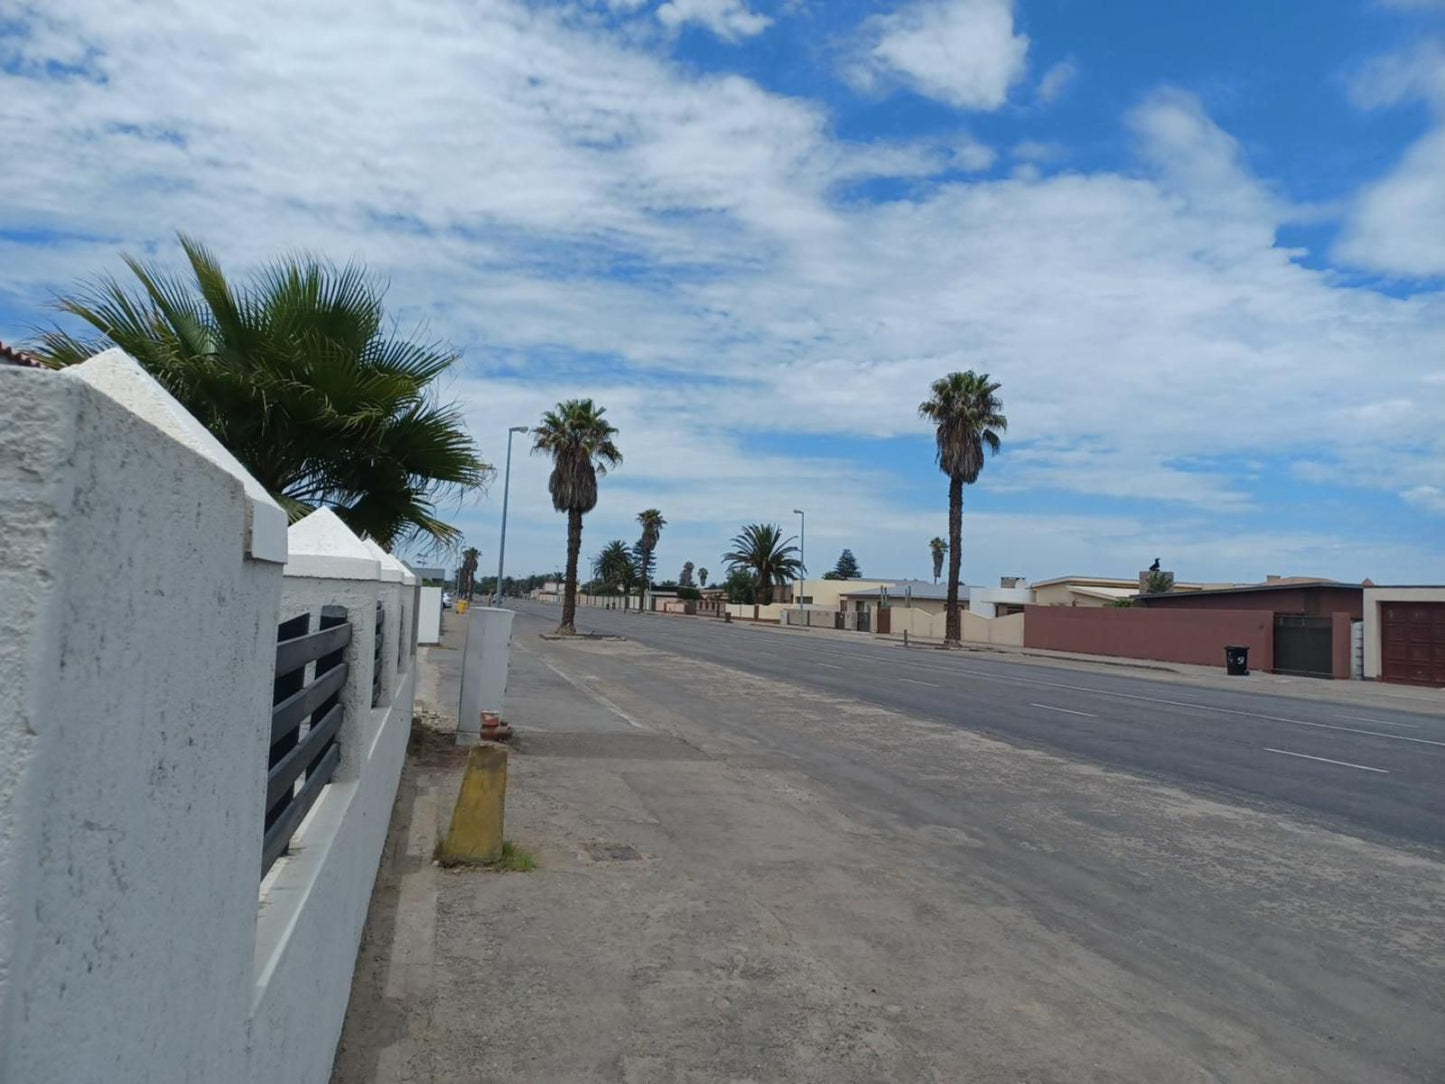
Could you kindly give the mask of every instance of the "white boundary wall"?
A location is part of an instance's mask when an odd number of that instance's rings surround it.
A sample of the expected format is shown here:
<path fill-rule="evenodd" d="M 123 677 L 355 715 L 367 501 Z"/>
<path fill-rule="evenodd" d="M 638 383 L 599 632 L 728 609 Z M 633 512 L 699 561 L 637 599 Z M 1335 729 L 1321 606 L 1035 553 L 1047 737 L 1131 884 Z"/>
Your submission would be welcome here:
<path fill-rule="evenodd" d="M 115 350 L 62 373 L 0 368 L 0 793 L 0 1081 L 326 1082 L 349 996 L 351 974 L 405 749 L 414 680 L 414 583 L 394 575 L 349 532 L 341 554 L 334 531 L 317 540 L 313 516 L 287 531 L 283 512 L 180 406 L 123 354 Z M 277 622 L 321 603 L 350 603 L 355 627 L 339 771 L 263 884 L 259 878 Z M 380 707 L 371 709 L 372 631 L 377 598 L 384 600 L 388 624 Z"/>

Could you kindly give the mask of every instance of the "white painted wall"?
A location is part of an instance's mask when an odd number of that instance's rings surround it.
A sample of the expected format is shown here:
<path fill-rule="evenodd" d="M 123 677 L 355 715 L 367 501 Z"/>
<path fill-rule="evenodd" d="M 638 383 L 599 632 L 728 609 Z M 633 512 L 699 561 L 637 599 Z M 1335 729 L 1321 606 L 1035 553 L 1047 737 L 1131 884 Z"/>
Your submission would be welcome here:
<path fill-rule="evenodd" d="M 1003 604 L 1020 606 L 1035 603 L 1034 591 L 1026 585 L 1012 588 L 968 586 L 969 611 L 982 618 L 994 618 L 997 614 L 997 606 Z"/>
<path fill-rule="evenodd" d="M 441 601 L 442 591 L 441 587 L 428 587 L 424 586 L 419 589 L 417 632 L 416 641 L 422 644 L 435 644 L 440 642 L 442 607 Z"/>
<path fill-rule="evenodd" d="M 1382 626 L 1380 614 L 1380 604 L 1386 602 L 1445 602 L 1445 586 L 1416 586 L 1394 587 L 1366 587 L 1363 598 L 1364 640 L 1364 676 L 1366 680 L 1379 680 L 1382 668 Z"/>
<path fill-rule="evenodd" d="M 348 1000 L 352 970 L 403 758 L 412 709 L 414 652 L 385 651 L 391 669 L 380 708 L 370 708 L 371 630 L 378 595 L 388 596 L 388 624 L 403 629 L 412 585 L 383 577 L 382 563 L 348 532 L 297 525 L 278 543 L 271 530 L 280 511 L 230 459 L 197 439 L 180 406 L 124 356 L 113 353 L 62 373 L 0 368 L 0 728 L 0 1081 L 326 1082 Z M 341 767 L 284 857 L 259 881 L 276 623 L 302 609 L 338 601 L 356 608 Z"/>

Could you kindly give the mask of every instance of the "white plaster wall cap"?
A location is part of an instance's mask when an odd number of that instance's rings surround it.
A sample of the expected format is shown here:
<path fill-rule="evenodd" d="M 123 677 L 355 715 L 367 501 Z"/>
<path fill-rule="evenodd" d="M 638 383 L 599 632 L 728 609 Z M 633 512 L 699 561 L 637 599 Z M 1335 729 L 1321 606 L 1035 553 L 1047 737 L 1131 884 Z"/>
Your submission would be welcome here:
<path fill-rule="evenodd" d="M 132 357 L 117 347 L 96 355 L 82 363 L 61 370 L 62 375 L 81 380 L 239 480 L 248 499 L 247 553 L 256 559 L 279 563 L 287 561 L 287 514 L 236 458 Z"/>
<path fill-rule="evenodd" d="M 293 524 L 288 531 L 289 556 L 284 572 L 285 576 L 362 580 L 380 580 L 382 576 L 381 564 L 368 547 L 330 508 L 322 507 Z"/>
<path fill-rule="evenodd" d="M 381 578 L 388 582 L 403 582 L 406 570 L 397 559 L 390 554 L 371 538 L 363 539 L 363 544 L 367 549 L 379 562 L 381 570 Z"/>

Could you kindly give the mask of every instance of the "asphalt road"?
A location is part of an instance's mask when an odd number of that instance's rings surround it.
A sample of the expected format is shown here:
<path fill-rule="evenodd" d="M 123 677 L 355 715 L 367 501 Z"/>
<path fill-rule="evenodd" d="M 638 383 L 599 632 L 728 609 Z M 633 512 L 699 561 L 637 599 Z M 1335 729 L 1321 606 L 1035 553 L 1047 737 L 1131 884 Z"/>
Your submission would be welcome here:
<path fill-rule="evenodd" d="M 1214 798 L 1282 811 L 1370 839 L 1432 852 L 1445 846 L 1445 718 L 1334 702 L 1200 688 L 1120 672 L 1100 673 L 879 643 L 697 620 L 582 608 L 578 614 L 578 629 L 618 634 L 659 649 L 865 701 L 904 713 L 1179 785 Z M 557 614 L 557 607 L 522 601 L 519 611 L 544 617 Z"/>

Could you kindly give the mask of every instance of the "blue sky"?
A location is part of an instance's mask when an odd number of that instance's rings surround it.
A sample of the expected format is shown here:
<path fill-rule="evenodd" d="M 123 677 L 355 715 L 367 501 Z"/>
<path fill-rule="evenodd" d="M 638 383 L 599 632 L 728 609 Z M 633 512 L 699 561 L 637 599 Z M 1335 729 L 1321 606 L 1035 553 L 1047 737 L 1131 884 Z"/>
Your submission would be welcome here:
<path fill-rule="evenodd" d="M 1406 583 L 1445 580 L 1445 0 L 1208 1 L 926 0 L 895 4 L 793 0 L 575 0 L 569 3 L 438 0 L 423 7 L 359 0 L 219 5 L 0 0 L 0 339 L 20 339 L 49 318 L 46 299 L 77 279 L 117 268 L 121 251 L 175 258 L 174 230 L 197 233 L 238 270 L 297 247 L 365 263 L 388 280 L 394 312 L 465 351 L 446 393 L 461 400 L 482 450 L 501 466 L 506 431 L 560 398 L 590 394 L 609 407 L 626 457 L 585 528 L 584 551 L 637 534 L 633 514 L 654 505 L 669 518 L 658 556 L 662 576 L 689 560 L 713 570 L 740 524 L 808 511 L 809 565 L 819 572 L 850 546 L 869 575 L 927 575 L 927 539 L 946 530 L 945 486 L 916 410 L 934 376 L 973 367 L 999 378 L 1010 427 L 1004 449 L 966 496 L 964 573 L 971 582 L 1077 573 L 1130 575 L 1158 555 L 1181 579 L 1254 580 L 1275 572 Z M 548 506 L 545 465 L 517 446 L 513 476 L 508 571 L 552 570 L 563 555 L 563 521 Z M 500 488 L 453 512 L 488 565 L 495 557 Z"/>

